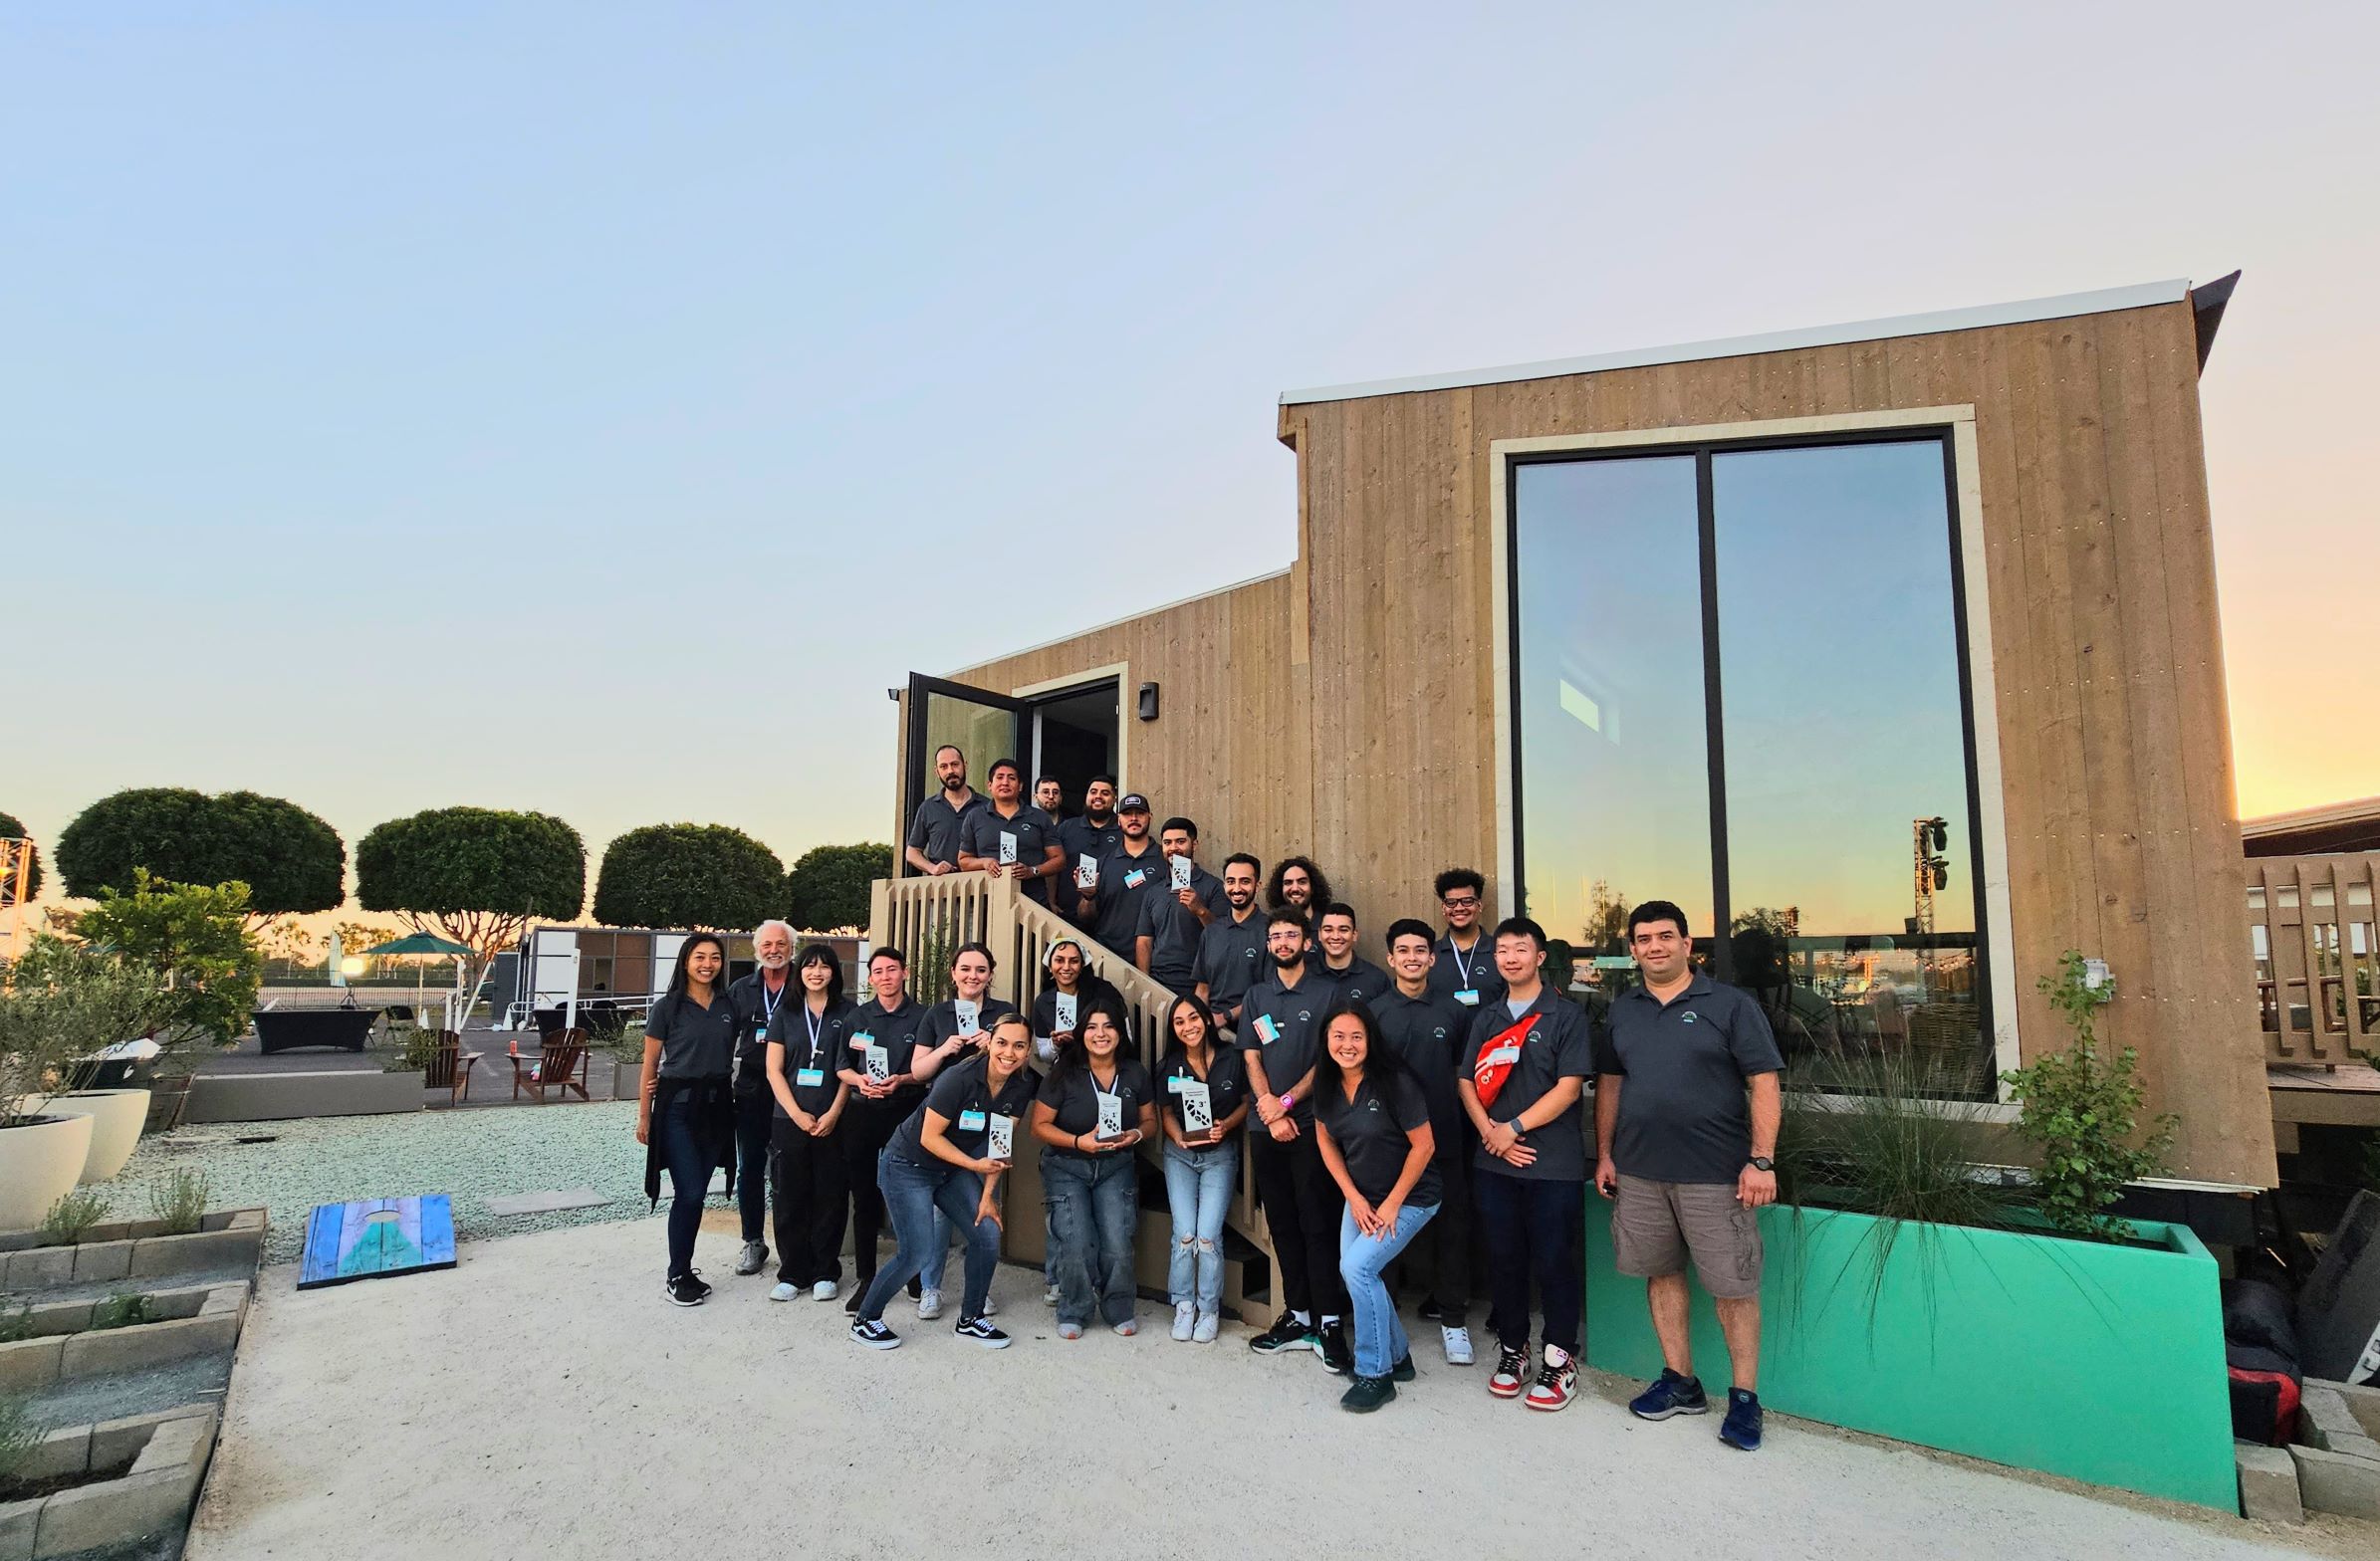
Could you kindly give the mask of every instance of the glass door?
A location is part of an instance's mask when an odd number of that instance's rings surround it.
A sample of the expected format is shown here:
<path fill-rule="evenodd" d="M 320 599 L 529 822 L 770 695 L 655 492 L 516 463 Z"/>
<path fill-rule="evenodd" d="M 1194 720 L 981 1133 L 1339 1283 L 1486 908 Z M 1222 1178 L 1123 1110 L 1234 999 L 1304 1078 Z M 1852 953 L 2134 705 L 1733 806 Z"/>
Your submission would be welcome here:
<path fill-rule="evenodd" d="M 944 679 L 911 673 L 907 692 L 902 818 L 904 828 L 925 798 L 940 787 L 934 757 L 945 747 L 956 747 L 965 761 L 968 785 L 981 792 L 989 766 L 1003 757 L 1029 762 L 1023 746 L 1029 734 L 1027 701 Z"/>

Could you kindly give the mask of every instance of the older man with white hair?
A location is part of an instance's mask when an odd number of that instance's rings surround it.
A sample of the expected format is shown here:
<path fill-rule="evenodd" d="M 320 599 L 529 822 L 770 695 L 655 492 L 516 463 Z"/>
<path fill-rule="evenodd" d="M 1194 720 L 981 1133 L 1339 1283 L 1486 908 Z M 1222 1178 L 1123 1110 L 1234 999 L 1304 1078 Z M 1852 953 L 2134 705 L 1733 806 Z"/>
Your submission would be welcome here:
<path fill-rule="evenodd" d="M 767 1213 L 767 1190 L 774 1101 L 766 1076 L 766 1051 L 780 1008 L 790 992 L 798 1007 L 801 1000 L 790 979 L 796 933 L 786 921 L 770 918 L 755 929 L 752 937 L 757 970 L 729 986 L 728 999 L 738 1021 L 734 1091 L 736 1107 L 737 1183 L 743 1246 L 734 1272 L 747 1276 L 760 1272 L 771 1254 L 763 1238 Z"/>

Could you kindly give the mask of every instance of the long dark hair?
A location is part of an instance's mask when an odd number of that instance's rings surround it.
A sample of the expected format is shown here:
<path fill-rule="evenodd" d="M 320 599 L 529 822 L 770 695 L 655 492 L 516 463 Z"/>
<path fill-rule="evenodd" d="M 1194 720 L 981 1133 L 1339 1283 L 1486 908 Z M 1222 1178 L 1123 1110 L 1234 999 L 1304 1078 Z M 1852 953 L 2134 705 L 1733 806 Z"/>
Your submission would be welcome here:
<path fill-rule="evenodd" d="M 1327 1008 L 1317 1029 L 1322 1041 L 1315 1064 L 1314 1095 L 1319 1096 L 1326 1090 L 1337 1092 L 1332 1098 L 1343 1097 L 1344 1070 L 1329 1050 L 1327 1039 L 1331 1024 L 1342 1015 L 1358 1018 L 1366 1037 L 1366 1053 L 1361 1073 L 1385 1097 L 1397 1078 L 1406 1073 L 1402 1060 L 1386 1042 L 1369 1004 L 1358 999 L 1338 998 Z"/>
<path fill-rule="evenodd" d="M 824 965 L 831 975 L 826 994 L 830 1010 L 841 1006 L 844 1001 L 844 983 L 841 961 L 833 948 L 826 943 L 814 941 L 803 946 L 793 965 L 798 982 L 800 970 L 814 964 Z"/>
<path fill-rule="evenodd" d="M 1267 883 L 1266 900 L 1268 910 L 1279 909 L 1289 904 L 1282 893 L 1286 872 L 1293 867 L 1302 868 L 1309 876 L 1311 893 L 1304 913 L 1310 926 L 1317 923 L 1324 907 L 1334 902 L 1334 897 L 1325 873 L 1309 858 L 1300 855 L 1285 858 L 1276 863 Z"/>
<path fill-rule="evenodd" d="M 728 952 L 723 939 L 714 933 L 698 932 L 688 936 L 681 945 L 662 1003 L 672 1008 L 686 1000 L 688 993 L 688 970 L 691 954 L 700 946 L 706 943 L 717 949 L 720 955 L 721 969 L 711 984 L 714 1003 L 726 987 Z"/>
<path fill-rule="evenodd" d="M 1196 1013 L 1204 1024 L 1204 1038 L 1211 1057 L 1219 1053 L 1218 1025 L 1209 1004 L 1192 993 L 1177 997 L 1168 1009 L 1165 1020 L 1167 1043 L 1166 1056 L 1169 1060 L 1176 1053 L 1186 1054 L 1188 1048 L 1179 1038 L 1175 1025 L 1176 1017 L 1185 1007 Z"/>
<path fill-rule="evenodd" d="M 1118 998 L 1102 993 L 1088 998 L 1077 1016 L 1077 1022 L 1071 1039 L 1061 1043 L 1053 1073 L 1063 1073 L 1087 1067 L 1087 1049 L 1083 1036 L 1093 1015 L 1105 1014 L 1109 1019 L 1119 1039 L 1115 1055 L 1118 1066 L 1130 1052 L 1132 1041 L 1131 1031 L 1124 1005 Z"/>

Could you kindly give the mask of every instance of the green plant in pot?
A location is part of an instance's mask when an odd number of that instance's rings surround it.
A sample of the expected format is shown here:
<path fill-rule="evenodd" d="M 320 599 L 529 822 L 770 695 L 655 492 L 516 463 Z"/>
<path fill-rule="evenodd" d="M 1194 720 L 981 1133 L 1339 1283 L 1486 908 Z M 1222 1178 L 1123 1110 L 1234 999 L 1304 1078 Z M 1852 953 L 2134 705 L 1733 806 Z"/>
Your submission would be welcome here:
<path fill-rule="evenodd" d="M 2091 966 L 2077 950 L 2062 954 L 2057 974 L 2036 983 L 2075 1033 L 2072 1046 L 2002 1075 L 2021 1111 L 2016 1131 L 2039 1150 L 2040 1162 L 2032 1180 L 2041 1213 L 2061 1234 L 2100 1241 L 2123 1240 L 2131 1227 L 2107 1213 L 2129 1182 L 2157 1174 L 2165 1166 L 2177 1118 L 2167 1113 L 2143 1122 L 2145 1089 L 2138 1075 L 2136 1049 L 2128 1046 L 2109 1051 L 2096 1034 L 2096 1013 L 2113 996 L 2112 982 L 2092 979 Z"/>
<path fill-rule="evenodd" d="M 139 1032 L 156 999 L 156 982 L 145 970 L 103 953 L 45 936 L 12 968 L 10 989 L 0 996 L 0 1230 L 32 1229 L 84 1175 L 93 1143 L 94 1117 L 68 1112 L 57 1097 L 77 1061 Z"/>

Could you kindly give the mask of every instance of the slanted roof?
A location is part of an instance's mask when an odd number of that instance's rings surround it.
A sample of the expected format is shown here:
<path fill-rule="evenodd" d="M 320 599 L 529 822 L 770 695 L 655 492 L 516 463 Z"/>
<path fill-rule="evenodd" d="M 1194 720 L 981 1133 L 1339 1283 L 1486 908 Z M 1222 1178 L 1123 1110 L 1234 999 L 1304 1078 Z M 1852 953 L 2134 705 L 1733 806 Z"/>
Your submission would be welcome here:
<path fill-rule="evenodd" d="M 2196 290 L 2184 279 L 1990 306 L 1505 366 L 1288 391 L 1279 398 L 1284 406 L 1466 387 L 1963 331 L 2134 309 L 2190 300 L 2198 312 L 2199 358 L 2203 369 L 2222 312 L 2240 275 L 2236 272 Z"/>
<path fill-rule="evenodd" d="M 2380 795 L 2327 804 L 2244 820 L 2241 827 L 2246 855 L 2256 857 L 2380 850 Z"/>

